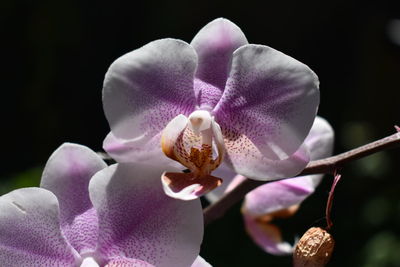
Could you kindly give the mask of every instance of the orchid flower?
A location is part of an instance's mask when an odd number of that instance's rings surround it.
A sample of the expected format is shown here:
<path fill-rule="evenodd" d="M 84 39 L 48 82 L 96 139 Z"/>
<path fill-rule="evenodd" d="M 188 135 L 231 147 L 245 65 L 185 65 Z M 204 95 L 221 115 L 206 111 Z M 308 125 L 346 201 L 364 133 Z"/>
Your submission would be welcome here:
<path fill-rule="evenodd" d="M 165 191 L 170 196 L 187 200 L 199 197 L 220 185 L 223 180 L 210 174 L 223 162 L 237 173 L 253 179 L 266 180 L 294 176 L 304 168 L 310 159 L 306 156 L 302 158 L 289 157 L 300 148 L 314 120 L 319 102 L 318 78 L 308 66 L 268 46 L 249 44 L 240 28 L 228 20 L 220 18 L 211 22 L 199 31 L 190 44 L 176 39 L 163 39 L 154 41 L 117 59 L 110 67 L 105 77 L 103 92 L 103 105 L 111 130 L 104 142 L 104 148 L 117 162 L 156 161 L 159 165 L 167 161 L 161 157 L 162 152 L 171 159 L 181 164 L 190 171 L 185 173 L 167 172 L 162 175 Z M 281 167 L 281 162 L 288 159 L 293 161 L 289 168 Z"/>
<path fill-rule="evenodd" d="M 246 230 L 255 242 L 257 244 L 268 253 L 279 255 L 292 253 L 293 246 L 286 242 L 282 241 L 282 237 L 279 228 L 272 223 L 273 219 L 278 218 L 286 218 L 292 216 L 297 210 L 302 201 L 312 194 L 322 179 L 323 175 L 318 174 L 286 179 L 265 184 L 253 190 L 246 195 L 242 208 Z M 330 156 L 333 151 L 333 145 L 334 133 L 332 128 L 326 120 L 317 116 L 309 134 L 305 140 L 304 144 L 308 151 L 312 160 L 320 159 Z M 223 194 L 230 191 L 246 178 L 238 174 L 233 180 L 234 174 L 225 173 L 224 179 L 231 182 L 225 186 L 225 192 L 222 192 L 219 188 L 206 195 L 209 200 L 214 202 L 221 198 Z M 299 156 L 303 151 L 300 150 L 294 154 Z"/>
<path fill-rule="evenodd" d="M 182 202 L 168 197 L 163 193 L 159 178 L 162 170 L 135 164 L 117 164 L 107 167 L 98 155 L 86 147 L 73 144 L 64 144 L 53 153 L 46 165 L 41 182 L 41 188 L 24 188 L 13 191 L 0 197 L 0 261 L 2 266 L 25 266 L 75 266 L 88 267 L 103 266 L 112 267 L 123 266 L 127 267 L 140 266 L 211 266 L 198 256 L 203 233 L 203 225 L 201 205 L 199 201 Z"/>

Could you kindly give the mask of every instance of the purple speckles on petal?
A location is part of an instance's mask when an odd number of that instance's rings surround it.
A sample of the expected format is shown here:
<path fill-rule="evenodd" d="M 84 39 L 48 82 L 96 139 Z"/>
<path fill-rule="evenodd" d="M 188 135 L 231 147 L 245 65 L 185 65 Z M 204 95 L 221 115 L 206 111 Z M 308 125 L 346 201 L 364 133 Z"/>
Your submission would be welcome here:
<path fill-rule="evenodd" d="M 210 111 L 213 109 L 220 99 L 222 95 L 223 91 L 219 88 L 213 85 L 196 78 L 194 81 L 194 85 L 197 103 L 199 109 L 203 110 Z"/>
<path fill-rule="evenodd" d="M 99 223 L 100 231 L 98 252 L 109 257 L 119 256 L 121 252 L 127 257 L 142 260 L 156 266 L 189 266 L 198 254 L 203 231 L 201 206 L 198 200 L 186 202 L 175 200 L 166 196 L 162 190 L 160 179 L 162 171 L 156 167 L 136 164 L 118 164 L 97 173 L 91 181 L 90 188 L 91 199 L 99 215 Z"/>
<path fill-rule="evenodd" d="M 292 252 L 292 247 L 289 243 L 282 241 L 282 236 L 279 228 L 272 224 L 275 218 L 286 218 L 292 216 L 297 210 L 302 201 L 312 194 L 322 178 L 322 175 L 312 175 L 299 177 L 273 182 L 260 186 L 246 195 L 242 210 L 247 232 L 259 246 L 269 253 L 280 255 Z M 303 145 L 309 151 L 311 158 L 318 159 L 331 155 L 333 144 L 333 131 L 328 122 L 318 116 L 314 122 L 312 128 Z"/>
<path fill-rule="evenodd" d="M 89 250 L 95 249 L 97 238 L 97 217 L 93 209 L 92 204 L 89 198 L 88 186 L 91 178 L 96 172 L 107 166 L 103 160 L 95 153 L 86 147 L 79 145 L 66 143 L 54 152 L 48 161 L 44 170 L 41 181 L 41 187 L 53 192 L 57 197 L 60 207 L 60 220 L 64 233 L 72 246 L 80 253 Z"/>
<path fill-rule="evenodd" d="M 36 188 L 26 188 L 13 191 L 0 197 L 0 261 L 2 266 L 12 267 L 29 266 L 42 266 L 46 267 L 59 266 L 74 266 L 79 260 L 79 255 L 68 243 L 61 231 L 59 221 L 59 214 L 57 198 L 50 192 L 44 189 Z"/>
<path fill-rule="evenodd" d="M 53 153 L 45 168 L 42 183 L 47 189 L 39 188 L 29 188 L 19 189 L 0 197 L 0 261 L 2 266 L 13 267 L 62 266 L 81 267 L 110 266 L 169 266 L 186 267 L 191 265 L 198 255 L 203 233 L 203 220 L 200 200 L 186 202 L 178 201 L 168 197 L 163 193 L 160 178 L 162 170 L 154 166 L 124 164 L 106 167 L 96 153 L 85 147 L 73 144 L 64 144 Z"/>
<path fill-rule="evenodd" d="M 132 259 L 121 257 L 113 259 L 104 266 L 106 267 L 153 267 L 155 266 L 143 261 L 135 259 Z"/>
<path fill-rule="evenodd" d="M 262 174 L 262 170 L 257 171 L 257 164 L 261 167 L 266 160 L 279 160 L 286 159 L 296 151 L 304 140 L 311 126 L 316 113 L 319 100 L 318 80 L 316 76 L 307 66 L 284 54 L 266 46 L 254 45 L 245 45 L 234 52 L 231 72 L 224 92 L 221 99 L 213 111 L 216 122 L 220 124 L 224 134 L 227 153 L 236 171 L 245 175 L 248 170 L 246 165 L 250 164 L 254 169 L 256 173 Z"/>

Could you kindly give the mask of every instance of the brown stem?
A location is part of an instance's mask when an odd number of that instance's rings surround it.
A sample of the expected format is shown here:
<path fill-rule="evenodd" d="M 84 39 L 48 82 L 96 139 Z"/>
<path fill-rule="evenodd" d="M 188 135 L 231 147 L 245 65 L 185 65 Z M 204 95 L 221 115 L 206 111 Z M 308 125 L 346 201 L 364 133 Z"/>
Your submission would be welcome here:
<path fill-rule="evenodd" d="M 389 136 L 341 154 L 320 160 L 311 161 L 301 173 L 296 176 L 325 173 L 326 174 L 334 174 L 335 171 L 340 169 L 344 164 L 355 160 L 378 152 L 383 150 L 392 148 L 400 145 L 400 132 L 398 132 Z M 225 195 L 217 202 L 209 206 L 203 210 L 204 218 L 204 224 L 206 225 L 223 216 L 227 210 L 242 199 L 250 191 L 261 185 L 272 181 L 259 181 L 247 179 L 234 189 Z"/>

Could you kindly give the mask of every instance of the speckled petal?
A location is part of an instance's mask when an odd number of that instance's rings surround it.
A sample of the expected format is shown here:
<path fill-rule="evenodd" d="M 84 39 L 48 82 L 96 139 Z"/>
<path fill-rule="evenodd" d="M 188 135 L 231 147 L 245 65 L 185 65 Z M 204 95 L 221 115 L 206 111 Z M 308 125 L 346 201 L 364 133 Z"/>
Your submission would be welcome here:
<path fill-rule="evenodd" d="M 233 55 L 232 67 L 223 96 L 213 111 L 216 121 L 222 128 L 229 157 L 235 169 L 238 173 L 250 178 L 271 176 L 266 169 L 261 169 L 265 164 L 265 159 L 278 160 L 287 158 L 299 149 L 309 131 L 314 120 L 319 102 L 318 78 L 307 66 L 288 56 L 267 46 L 255 45 L 245 45 L 236 50 Z"/>
<path fill-rule="evenodd" d="M 192 267 L 212 267 L 212 265 L 211 265 L 207 262 L 200 256 L 199 255 L 191 266 Z"/>
<path fill-rule="evenodd" d="M 252 179 L 261 180 L 270 180 L 274 179 L 278 177 L 288 177 L 293 176 L 303 170 L 309 161 L 309 153 L 305 145 L 302 145 L 298 151 L 290 157 L 284 160 L 272 160 L 264 159 L 264 164 L 266 165 L 260 167 L 261 170 L 265 170 L 265 172 L 269 172 L 269 176 L 265 177 L 256 177 Z M 221 186 L 218 187 L 206 195 L 207 199 L 212 203 L 217 201 L 226 193 L 230 191 L 238 185 L 238 184 L 245 179 L 243 175 L 238 175 L 227 165 L 229 164 L 224 163 L 217 169 L 212 174 L 218 177 L 221 177 L 223 181 Z M 269 167 L 272 170 L 268 170 Z"/>
<path fill-rule="evenodd" d="M 214 176 L 208 175 L 203 176 L 199 177 L 194 177 L 193 173 L 187 173 L 165 172 L 161 177 L 163 187 L 165 194 L 173 198 L 184 200 L 191 200 L 196 199 L 206 194 L 217 187 L 221 185 L 222 181 L 220 178 Z"/>
<path fill-rule="evenodd" d="M 39 188 L 23 188 L 11 192 L 0 197 L 0 258 L 1 266 L 14 267 L 34 267 L 41 266 L 45 267 L 62 266 L 76 266 L 80 260 L 78 254 L 68 243 L 61 231 L 59 219 L 59 208 L 57 198 L 49 191 Z"/>
<path fill-rule="evenodd" d="M 253 150 L 252 157 L 242 157 L 241 155 L 242 161 L 235 161 L 231 159 L 229 152 L 229 147 L 227 150 L 226 162 L 230 164 L 235 171 L 235 172 L 243 175 L 250 179 L 267 181 L 268 180 L 272 180 L 280 178 L 291 177 L 296 175 L 303 170 L 310 160 L 309 153 L 307 147 L 303 144 L 296 152 L 289 157 L 285 159 L 281 160 L 272 160 L 267 158 L 263 156 L 257 150 Z M 243 165 L 243 161 L 247 162 L 247 166 Z M 238 160 L 238 157 L 234 156 Z M 251 154 L 248 150 L 247 152 Z"/>
<path fill-rule="evenodd" d="M 180 114 L 188 115 L 194 110 L 196 103 L 193 88 L 194 73 L 197 65 L 197 55 L 193 48 L 188 44 L 182 41 L 173 39 L 162 39 L 150 43 L 119 58 L 110 66 L 105 78 L 103 90 L 103 104 L 106 117 L 110 125 L 113 135 L 120 140 L 129 140 L 131 150 L 135 150 L 136 156 L 132 161 L 140 160 L 141 156 L 146 157 L 146 153 L 151 153 L 155 150 L 161 152 L 159 141 L 160 133 L 171 119 Z M 105 150 L 111 154 L 113 149 L 106 145 Z M 155 141 L 154 137 L 158 137 L 158 145 L 154 145 Z"/>
<path fill-rule="evenodd" d="M 198 103 L 201 108 L 213 108 L 219 100 L 225 87 L 230 67 L 233 52 L 239 47 L 248 43 L 246 37 L 237 25 L 226 19 L 222 18 L 218 18 L 204 26 L 194 38 L 191 43 L 198 55 L 199 59 L 198 67 L 196 73 L 195 86 L 195 90 Z"/>
<path fill-rule="evenodd" d="M 289 243 L 283 242 L 279 228 L 268 222 L 275 217 L 271 213 L 281 212 L 285 210 L 297 206 L 314 191 L 321 180 L 323 175 L 309 175 L 270 183 L 260 186 L 246 195 L 242 210 L 247 231 L 256 243 L 266 251 L 273 254 L 286 254 L 291 253 L 292 247 Z M 327 121 L 319 117 L 317 117 L 308 136 L 306 137 L 304 145 L 309 149 L 312 160 L 323 158 L 331 155 L 333 147 L 333 130 Z M 268 218 L 267 222 L 261 222 L 259 218 Z M 295 213 L 296 208 L 291 212 Z"/>
<path fill-rule="evenodd" d="M 261 186 L 252 191 L 246 195 L 244 205 L 244 210 L 249 214 L 253 216 L 259 216 L 286 208 L 296 204 L 300 204 L 306 197 L 313 193 L 316 187 L 319 183 L 323 175 L 308 175 L 269 183 Z M 326 157 L 332 155 L 334 133 L 332 128 L 326 120 L 320 117 L 316 117 L 313 125 L 303 145 L 309 150 L 310 156 L 314 160 Z"/>
<path fill-rule="evenodd" d="M 281 176 L 289 170 L 294 170 L 291 172 L 296 173 L 306 166 L 309 158 L 313 160 L 324 158 L 332 155 L 333 150 L 334 132 L 332 128 L 326 120 L 318 116 L 317 116 L 311 129 L 310 132 L 301 148 L 293 155 L 286 160 L 278 161 L 267 161 L 265 166 L 274 166 L 274 171 L 281 170 L 274 176 Z M 236 175 L 236 173 L 229 168 L 227 164 L 223 164 L 212 174 L 223 179 L 222 185 L 207 194 L 206 197 L 212 203 L 220 199 L 226 192 L 231 190 L 239 184 L 245 178 L 240 175 Z M 304 184 L 310 192 L 313 192 L 314 188 L 318 185 L 323 175 L 311 175 L 309 176 L 304 176 L 305 180 Z M 287 175 L 288 177 L 293 175 Z"/>
<path fill-rule="evenodd" d="M 255 243 L 267 252 L 271 254 L 278 255 L 286 255 L 291 254 L 293 250 L 293 246 L 287 242 L 283 241 L 280 230 L 275 226 L 271 224 L 264 224 L 264 225 L 257 223 L 254 219 L 250 217 L 245 215 L 244 218 L 245 227 L 248 234 L 251 236 Z"/>
<path fill-rule="evenodd" d="M 75 144 L 65 143 L 54 152 L 49 159 L 46 165 L 42 176 L 41 187 L 51 191 L 56 195 L 60 206 L 60 219 L 63 232 L 70 243 L 80 254 L 86 251 L 92 250 L 96 247 L 97 235 L 97 217 L 89 198 L 88 186 L 91 178 L 96 172 L 107 166 L 103 160 L 94 152 L 87 147 Z"/>
<path fill-rule="evenodd" d="M 144 261 L 122 257 L 118 257 L 118 258 L 113 259 L 104 266 L 107 267 L 153 267 L 155 266 Z"/>
<path fill-rule="evenodd" d="M 170 198 L 164 194 L 160 180 L 161 175 L 163 171 L 161 166 L 147 166 L 143 164 L 133 163 L 131 164 L 119 164 L 113 165 L 97 173 L 92 179 L 89 186 L 90 196 L 99 216 L 99 234 L 98 253 L 110 259 L 122 255 L 128 258 L 141 260 L 156 266 L 190 266 L 198 255 L 203 233 L 203 221 L 201 205 L 199 200 L 191 201 L 181 201 Z"/>

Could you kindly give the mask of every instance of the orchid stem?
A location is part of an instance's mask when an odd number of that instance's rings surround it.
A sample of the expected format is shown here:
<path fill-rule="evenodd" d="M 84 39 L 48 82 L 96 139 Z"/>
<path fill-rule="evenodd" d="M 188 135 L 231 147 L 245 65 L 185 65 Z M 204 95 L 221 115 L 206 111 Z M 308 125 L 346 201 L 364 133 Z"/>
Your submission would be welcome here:
<path fill-rule="evenodd" d="M 326 211 L 326 219 L 327 225 L 326 230 L 330 230 L 333 225 L 333 223 L 331 219 L 331 212 L 333 201 L 335 189 L 337 184 L 341 178 L 341 175 L 337 173 L 336 172 L 332 185 L 331 190 L 330 190 L 327 202 Z"/>
<path fill-rule="evenodd" d="M 296 176 L 300 176 L 314 174 L 335 174 L 336 170 L 340 169 L 343 165 L 347 163 L 387 149 L 393 148 L 400 145 L 400 131 L 394 134 L 354 149 L 334 156 L 319 160 L 311 161 L 301 173 Z M 218 201 L 205 208 L 203 211 L 204 217 L 204 224 L 207 225 L 221 217 L 235 204 L 242 200 L 247 193 L 259 186 L 272 181 L 259 181 L 247 179 L 242 182 L 234 189 L 225 195 Z"/>

